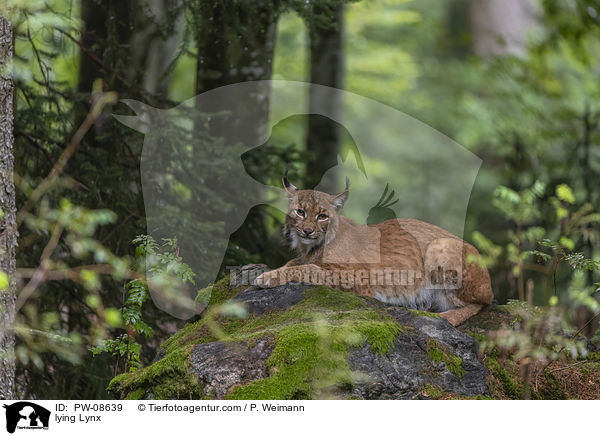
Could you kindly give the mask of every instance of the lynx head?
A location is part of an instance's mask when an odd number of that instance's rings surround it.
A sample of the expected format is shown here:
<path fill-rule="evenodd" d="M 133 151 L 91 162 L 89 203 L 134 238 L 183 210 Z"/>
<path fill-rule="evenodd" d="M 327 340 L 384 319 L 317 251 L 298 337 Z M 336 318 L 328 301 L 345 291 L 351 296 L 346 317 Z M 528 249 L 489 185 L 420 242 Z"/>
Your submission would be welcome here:
<path fill-rule="evenodd" d="M 349 179 L 346 177 L 346 189 L 338 195 L 331 195 L 323 192 L 312 190 L 299 190 L 289 182 L 287 176 L 289 164 L 282 179 L 288 199 L 288 210 L 283 233 L 290 242 L 292 248 L 297 249 L 301 254 L 305 254 L 316 248 L 330 243 L 335 237 L 338 229 L 341 211 L 349 195 Z"/>

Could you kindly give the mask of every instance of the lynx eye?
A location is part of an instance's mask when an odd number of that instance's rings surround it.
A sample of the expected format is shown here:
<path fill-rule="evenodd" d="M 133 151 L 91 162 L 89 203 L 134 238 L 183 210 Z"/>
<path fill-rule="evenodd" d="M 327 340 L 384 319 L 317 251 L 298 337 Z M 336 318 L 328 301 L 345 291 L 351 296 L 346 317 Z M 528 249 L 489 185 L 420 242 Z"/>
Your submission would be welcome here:
<path fill-rule="evenodd" d="M 297 215 L 302 218 L 306 217 L 305 216 L 305 214 L 304 210 L 300 209 L 296 209 L 295 211 L 296 215 Z"/>
<path fill-rule="evenodd" d="M 317 215 L 317 220 L 320 221 L 326 221 L 328 220 L 328 216 L 325 214 L 321 214 Z"/>

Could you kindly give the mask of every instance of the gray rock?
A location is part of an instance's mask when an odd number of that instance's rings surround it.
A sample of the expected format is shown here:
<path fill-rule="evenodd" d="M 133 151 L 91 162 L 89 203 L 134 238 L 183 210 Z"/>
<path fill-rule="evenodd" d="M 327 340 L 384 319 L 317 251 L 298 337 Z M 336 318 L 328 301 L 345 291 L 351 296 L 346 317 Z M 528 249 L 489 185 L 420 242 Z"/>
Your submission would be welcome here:
<path fill-rule="evenodd" d="M 473 338 L 459 331 L 444 319 L 417 315 L 401 307 L 390 307 L 387 312 L 404 327 L 404 331 L 398 335 L 389 353 L 385 355 L 374 353 L 369 345 L 350 351 L 348 358 L 349 365 L 352 370 L 362 373 L 366 381 L 358 381 L 353 387 L 353 395 L 367 399 L 410 399 L 421 398 L 424 387 L 430 383 L 447 392 L 468 396 L 489 394 L 486 382 L 488 371 L 479 360 L 477 352 L 478 346 Z M 433 339 L 447 352 L 460 358 L 464 374 L 458 375 L 451 371 L 443 361 L 438 363 L 431 361 L 428 356 L 428 342 Z"/>
<path fill-rule="evenodd" d="M 400 307 L 387 305 L 369 298 L 368 303 L 374 310 L 384 308 L 404 329 L 397 337 L 388 354 L 382 355 L 374 352 L 368 344 L 360 348 L 351 348 L 348 355 L 348 364 L 357 376 L 350 393 L 353 397 L 368 399 L 408 399 L 423 398 L 424 387 L 432 384 L 446 392 L 469 396 L 488 393 L 486 379 L 488 372 L 478 358 L 478 345 L 474 339 L 458 330 L 442 318 L 424 316 Z M 259 340 L 250 348 L 247 343 L 227 344 L 219 342 L 195 345 L 192 352 L 192 371 L 198 376 L 199 384 L 206 395 L 221 399 L 233 386 L 268 377 L 265 363 L 274 348 L 273 338 Z M 244 303 L 250 313 L 259 315 L 269 311 L 286 309 L 302 301 L 308 285 L 297 283 L 289 283 L 282 286 L 266 289 L 252 286 L 238 294 L 235 300 Z M 434 363 L 428 356 L 428 345 L 433 340 L 447 355 L 460 357 L 461 371 L 451 370 L 444 361 Z"/>
<path fill-rule="evenodd" d="M 292 282 L 284 285 L 272 288 L 261 288 L 253 286 L 241 292 L 234 300 L 245 304 L 247 309 L 250 314 L 261 314 L 267 311 L 274 310 L 280 310 L 288 308 L 300 302 L 304 297 L 304 291 L 310 286 L 300 283 Z"/>
<path fill-rule="evenodd" d="M 190 364 L 191 370 L 198 378 L 199 385 L 205 396 L 219 399 L 226 395 L 235 385 L 246 384 L 254 380 L 262 379 L 268 376 L 266 362 L 274 347 L 273 337 L 259 339 L 252 345 L 245 342 L 235 343 L 214 342 L 195 345 L 192 349 L 190 357 Z"/>

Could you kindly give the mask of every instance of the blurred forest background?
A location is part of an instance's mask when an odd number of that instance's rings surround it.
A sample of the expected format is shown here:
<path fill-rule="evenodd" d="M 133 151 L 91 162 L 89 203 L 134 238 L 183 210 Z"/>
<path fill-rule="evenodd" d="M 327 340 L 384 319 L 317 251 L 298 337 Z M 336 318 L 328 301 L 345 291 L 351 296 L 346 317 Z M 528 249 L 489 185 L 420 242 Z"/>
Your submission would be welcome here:
<path fill-rule="evenodd" d="M 558 309 L 567 327 L 597 342 L 599 305 L 600 171 L 600 1 L 594 0 L 130 0 L 8 0 L 1 16 L 12 23 L 12 31 L 3 23 L 3 78 L 12 74 L 15 88 L 3 87 L 3 97 L 14 91 L 14 146 L 2 150 L 3 184 L 14 153 L 15 203 L 3 201 L 3 301 L 4 328 L 0 342 L 5 353 L 0 374 L 3 395 L 45 399 L 106 399 L 106 385 L 114 375 L 152 361 L 159 343 L 185 323 L 158 310 L 149 299 L 143 265 L 146 261 L 170 283 L 169 274 L 192 286 L 194 274 L 179 256 L 177 242 L 148 239 L 139 170 L 143 135 L 119 123 L 110 114 L 133 114 L 119 99 L 134 99 L 159 108 L 170 108 L 202 92 L 228 84 L 261 79 L 281 79 L 311 82 L 345 89 L 394 107 L 442 132 L 483 159 L 469 205 L 464 237 L 480 249 L 490 270 L 497 302 L 504 303 L 511 299 Z M 242 157 L 248 173 L 263 182 L 278 187 L 287 161 L 294 163 L 289 176 L 297 186 L 314 187 L 352 139 L 329 119 L 305 115 L 282 123 L 265 146 Z M 262 262 L 278 267 L 292 255 L 279 239 L 282 213 L 267 206 L 253 208 L 243 225 L 232 237 L 222 266 Z M 6 238 L 17 235 L 16 268 L 11 268 Z M 227 168 L 210 168 L 216 184 L 227 178 Z M 14 40 L 12 60 L 5 47 Z M 391 165 L 380 170 L 394 172 Z"/>

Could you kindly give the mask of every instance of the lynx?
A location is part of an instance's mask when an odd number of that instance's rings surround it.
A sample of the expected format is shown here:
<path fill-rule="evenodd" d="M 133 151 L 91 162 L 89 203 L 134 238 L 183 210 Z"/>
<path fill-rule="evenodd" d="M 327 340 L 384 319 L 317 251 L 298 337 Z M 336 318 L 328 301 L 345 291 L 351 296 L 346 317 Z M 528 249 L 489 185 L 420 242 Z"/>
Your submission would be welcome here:
<path fill-rule="evenodd" d="M 288 208 L 284 228 L 284 236 L 298 256 L 280 268 L 263 273 L 255 282 L 262 287 L 271 287 L 294 281 L 326 285 L 374 298 L 383 302 L 408 308 L 437 312 L 455 326 L 460 324 L 480 311 L 483 306 L 491 303 L 493 296 L 488 270 L 476 261 L 479 254 L 474 247 L 451 233 L 434 225 L 414 219 L 391 219 L 374 225 L 360 225 L 340 213 L 349 196 L 349 179 L 344 191 L 335 195 L 313 190 L 299 190 L 288 181 L 287 168 L 282 180 L 288 199 Z"/>

